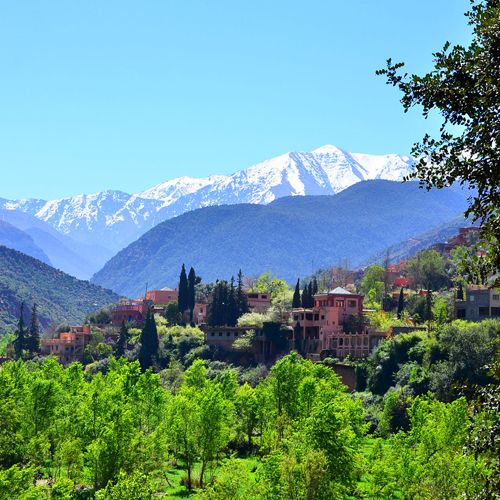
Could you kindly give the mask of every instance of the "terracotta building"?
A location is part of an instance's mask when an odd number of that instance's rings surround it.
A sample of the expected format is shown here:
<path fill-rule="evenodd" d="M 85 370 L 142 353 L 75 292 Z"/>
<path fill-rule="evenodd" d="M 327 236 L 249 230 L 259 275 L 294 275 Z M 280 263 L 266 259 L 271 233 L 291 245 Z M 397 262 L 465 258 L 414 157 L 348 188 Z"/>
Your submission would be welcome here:
<path fill-rule="evenodd" d="M 83 362 L 85 348 L 90 341 L 91 337 L 91 329 L 89 325 L 72 326 L 68 332 L 60 332 L 57 337 L 52 339 L 41 339 L 41 354 L 48 355 L 55 355 L 62 364 L 68 364 L 77 361 Z"/>
<path fill-rule="evenodd" d="M 167 288 L 163 288 L 163 289 L 147 291 L 145 297 L 146 301 L 151 301 L 155 305 L 165 305 L 173 301 L 178 301 L 178 291 L 173 289 Z"/>
<path fill-rule="evenodd" d="M 124 320 L 125 323 L 134 323 L 140 325 L 145 321 L 148 309 L 154 304 L 150 301 L 146 300 L 137 300 L 123 299 L 112 309 L 112 324 L 115 326 L 120 326 Z"/>
<path fill-rule="evenodd" d="M 248 304 L 249 312 L 265 313 L 271 306 L 271 299 L 270 295 L 266 293 L 262 293 L 246 292 Z"/>
<path fill-rule="evenodd" d="M 351 293 L 343 288 L 338 287 L 331 291 L 314 295 L 314 308 L 299 308 L 293 309 L 293 316 L 294 326 L 293 341 L 297 350 L 312 359 L 330 356 L 342 359 L 349 355 L 358 358 L 366 357 L 387 334 L 371 331 L 363 320 L 363 295 Z"/>

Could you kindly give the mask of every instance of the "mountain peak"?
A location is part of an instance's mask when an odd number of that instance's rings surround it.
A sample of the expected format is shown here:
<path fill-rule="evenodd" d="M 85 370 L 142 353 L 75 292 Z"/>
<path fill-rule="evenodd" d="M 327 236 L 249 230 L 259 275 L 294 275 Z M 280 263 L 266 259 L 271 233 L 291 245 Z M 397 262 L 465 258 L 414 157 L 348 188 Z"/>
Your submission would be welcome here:
<path fill-rule="evenodd" d="M 327 144 L 313 150 L 311 153 L 320 155 L 329 154 L 337 154 L 339 153 L 346 154 L 346 151 L 334 145 L 328 144 Z"/>

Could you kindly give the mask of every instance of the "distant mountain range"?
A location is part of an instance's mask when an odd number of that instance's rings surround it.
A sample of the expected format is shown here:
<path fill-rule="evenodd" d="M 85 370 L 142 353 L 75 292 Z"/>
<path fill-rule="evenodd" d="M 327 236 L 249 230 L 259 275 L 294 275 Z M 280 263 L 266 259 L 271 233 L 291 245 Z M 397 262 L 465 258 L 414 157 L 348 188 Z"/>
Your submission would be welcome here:
<path fill-rule="evenodd" d="M 40 323 L 43 328 L 63 323 L 82 324 L 86 314 L 106 305 L 114 303 L 119 299 L 118 295 L 86 281 L 81 281 L 58 270 L 36 259 L 17 251 L 0 245 L 0 334 L 8 331 L 13 332 L 19 316 L 21 302 L 25 301 L 27 318 L 33 303 L 37 303 Z"/>
<path fill-rule="evenodd" d="M 285 197 L 265 205 L 244 204 L 208 207 L 195 210 L 159 224 L 112 258 L 93 278 L 94 282 L 129 297 L 140 296 L 147 283 L 150 288 L 177 285 L 180 264 L 193 265 L 204 281 L 230 277 L 241 269 L 245 275 L 256 275 L 269 270 L 292 283 L 317 268 L 331 266 L 347 259 L 355 267 L 390 246 L 420 234 L 459 216 L 466 208 L 468 192 L 459 188 L 425 191 L 419 188 L 416 182 L 405 183 L 374 180 L 357 183 L 335 195 L 325 196 Z"/>
<path fill-rule="evenodd" d="M 291 152 L 263 162 L 229 176 L 217 175 L 201 179 L 182 177 L 168 181 L 136 194 L 129 194 L 118 191 L 106 191 L 89 195 L 81 195 L 50 201 L 36 199 L 10 200 L 0 199 L 0 208 L 4 212 L 4 220 L 27 232 L 42 251 L 46 253 L 54 265 L 75 276 L 88 277 L 102 266 L 110 257 L 159 223 L 189 211 L 208 206 L 244 203 L 265 204 L 282 197 L 302 195 L 332 195 L 358 182 L 370 179 L 401 180 L 412 171 L 414 164 L 412 158 L 395 154 L 375 155 L 349 153 L 335 146 L 327 145 L 310 152 Z M 11 220 L 5 219 L 8 211 L 27 214 L 46 224 L 42 226 L 19 227 Z M 48 226 L 57 232 L 50 232 Z"/>

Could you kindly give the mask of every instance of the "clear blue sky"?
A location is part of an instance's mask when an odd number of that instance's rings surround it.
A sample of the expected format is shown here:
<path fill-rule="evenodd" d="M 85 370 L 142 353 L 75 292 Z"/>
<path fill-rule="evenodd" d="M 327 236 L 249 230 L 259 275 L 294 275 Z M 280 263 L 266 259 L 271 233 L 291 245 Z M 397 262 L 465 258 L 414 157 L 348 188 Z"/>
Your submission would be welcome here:
<path fill-rule="evenodd" d="M 403 114 L 398 92 L 373 74 L 390 57 L 407 62 L 408 71 L 419 72 L 430 69 L 432 52 L 440 49 L 445 41 L 466 43 L 470 36 L 463 14 L 470 3 L 466 0 L 404 2 L 400 0 L 203 0 L 124 0 L 48 1 L 3 1 L 0 16 L 0 198 L 36 197 L 51 198 L 116 188 L 132 193 L 180 175 L 201 176 L 217 173 L 229 173 L 290 150 L 310 150 L 329 142 L 353 152 L 408 154 L 412 144 L 427 130 L 436 130 L 436 122 L 424 121 L 418 111 Z"/>

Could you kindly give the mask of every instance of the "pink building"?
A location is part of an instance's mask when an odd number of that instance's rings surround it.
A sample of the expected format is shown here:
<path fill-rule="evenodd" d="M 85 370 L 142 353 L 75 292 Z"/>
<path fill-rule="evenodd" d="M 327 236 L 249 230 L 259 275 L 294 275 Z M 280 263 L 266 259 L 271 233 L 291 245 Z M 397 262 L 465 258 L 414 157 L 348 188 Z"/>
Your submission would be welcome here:
<path fill-rule="evenodd" d="M 269 294 L 265 293 L 257 293 L 247 291 L 246 294 L 247 295 L 248 307 L 251 312 L 264 313 L 271 307 L 271 298 Z"/>
<path fill-rule="evenodd" d="M 293 309 L 294 331 L 293 339 L 295 344 L 295 348 L 310 358 L 316 358 L 330 356 L 342 359 L 349 355 L 358 358 L 366 357 L 377 344 L 384 335 L 369 330 L 363 319 L 363 295 L 352 293 L 338 286 L 332 291 L 318 294 L 314 296 L 314 307 L 309 309 L 299 308 Z"/>
<path fill-rule="evenodd" d="M 112 324 L 115 326 L 120 326 L 122 322 L 140 324 L 145 321 L 148 309 L 152 306 L 152 302 L 144 300 L 130 300 L 126 299 L 120 301 L 112 310 Z"/>
<path fill-rule="evenodd" d="M 163 289 L 147 291 L 145 299 L 152 302 L 155 305 L 162 304 L 160 305 L 165 305 L 173 301 L 178 301 L 178 291 L 173 289 L 167 288 L 163 288 Z"/>
<path fill-rule="evenodd" d="M 77 361 L 83 362 L 85 348 L 90 341 L 91 337 L 91 330 L 89 325 L 71 326 L 69 332 L 60 332 L 57 337 L 52 339 L 41 339 L 41 353 L 47 355 L 55 355 L 62 364 L 68 364 Z"/>

